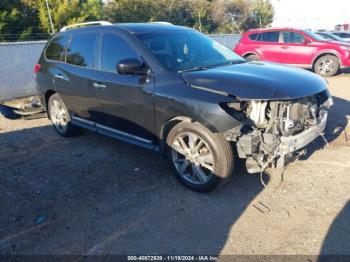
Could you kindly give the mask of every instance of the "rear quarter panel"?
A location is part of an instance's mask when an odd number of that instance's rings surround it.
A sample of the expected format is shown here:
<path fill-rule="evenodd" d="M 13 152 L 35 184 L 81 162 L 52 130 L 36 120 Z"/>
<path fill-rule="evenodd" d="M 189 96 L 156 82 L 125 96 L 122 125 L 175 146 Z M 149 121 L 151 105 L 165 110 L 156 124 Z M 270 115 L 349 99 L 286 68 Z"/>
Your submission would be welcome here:
<path fill-rule="evenodd" d="M 50 68 L 52 67 L 52 64 L 45 59 L 45 52 L 47 47 L 50 42 L 51 38 L 45 46 L 40 57 L 38 62 L 41 66 L 41 68 L 39 72 L 35 75 L 36 87 L 38 95 L 43 95 L 49 90 L 55 90 L 53 79 L 53 78 L 50 72 Z"/>

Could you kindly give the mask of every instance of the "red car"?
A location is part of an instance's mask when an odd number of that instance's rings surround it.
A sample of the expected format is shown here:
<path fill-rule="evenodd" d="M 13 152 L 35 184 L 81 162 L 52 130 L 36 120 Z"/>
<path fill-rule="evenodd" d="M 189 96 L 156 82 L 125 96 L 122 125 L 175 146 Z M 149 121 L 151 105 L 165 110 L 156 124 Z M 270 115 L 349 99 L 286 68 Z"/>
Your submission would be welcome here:
<path fill-rule="evenodd" d="M 342 42 L 329 42 L 325 40 L 317 34 L 307 30 L 299 30 L 287 28 L 276 28 L 274 29 L 263 29 L 251 30 L 243 34 L 241 39 L 234 49 L 235 52 L 248 60 L 261 60 L 288 64 L 304 68 L 311 69 L 318 74 L 327 77 L 337 74 L 340 68 L 350 67 L 350 44 Z"/>

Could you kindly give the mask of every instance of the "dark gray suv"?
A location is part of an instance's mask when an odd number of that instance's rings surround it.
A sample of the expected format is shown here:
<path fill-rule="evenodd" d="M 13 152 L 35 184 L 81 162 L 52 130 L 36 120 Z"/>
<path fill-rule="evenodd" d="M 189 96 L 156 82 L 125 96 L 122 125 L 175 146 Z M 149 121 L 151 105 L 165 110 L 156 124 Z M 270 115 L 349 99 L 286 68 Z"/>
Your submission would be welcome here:
<path fill-rule="evenodd" d="M 67 27 L 53 36 L 46 46 L 35 69 L 38 89 L 49 116 L 57 132 L 64 137 L 75 135 L 78 126 L 152 150 L 160 152 L 168 157 L 180 181 L 190 189 L 200 192 L 210 191 L 232 174 L 234 166 L 234 155 L 246 159 L 247 170 L 251 173 L 261 172 L 268 167 L 283 167 L 325 129 L 327 117 L 327 112 L 332 103 L 326 82 L 318 76 L 303 70 L 266 62 L 248 62 L 227 48 L 193 29 L 161 23 L 127 24 L 110 24 L 106 22 L 97 22 Z"/>

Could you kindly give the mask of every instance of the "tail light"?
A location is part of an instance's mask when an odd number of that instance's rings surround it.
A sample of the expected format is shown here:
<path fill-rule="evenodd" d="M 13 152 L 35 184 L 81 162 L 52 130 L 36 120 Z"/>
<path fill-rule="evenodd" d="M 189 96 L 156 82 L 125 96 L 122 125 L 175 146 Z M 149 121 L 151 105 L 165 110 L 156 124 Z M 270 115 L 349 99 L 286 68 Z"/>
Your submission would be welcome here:
<path fill-rule="evenodd" d="M 40 64 L 36 64 L 34 67 L 34 71 L 35 73 L 39 73 L 41 68 L 41 65 Z"/>

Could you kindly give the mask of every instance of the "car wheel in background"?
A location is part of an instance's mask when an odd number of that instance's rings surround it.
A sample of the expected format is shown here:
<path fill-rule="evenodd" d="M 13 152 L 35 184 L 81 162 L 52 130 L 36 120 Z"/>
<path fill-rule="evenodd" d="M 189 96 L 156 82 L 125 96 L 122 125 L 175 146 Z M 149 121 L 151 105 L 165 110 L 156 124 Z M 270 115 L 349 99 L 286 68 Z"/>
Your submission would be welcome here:
<path fill-rule="evenodd" d="M 340 66 L 340 64 L 338 58 L 332 55 L 327 55 L 320 57 L 315 63 L 314 67 L 314 71 L 318 74 L 324 77 L 330 77 L 335 75 L 338 73 Z"/>
<path fill-rule="evenodd" d="M 207 192 L 212 190 L 223 182 L 227 181 L 231 174 L 233 169 L 234 163 L 232 148 L 229 142 L 219 135 L 211 133 L 209 130 L 197 123 L 182 122 L 176 125 L 170 132 L 167 138 L 168 153 L 168 157 L 175 171 L 177 177 L 183 185 L 194 191 L 201 192 Z"/>
<path fill-rule="evenodd" d="M 68 111 L 65 105 L 58 94 L 54 94 L 49 98 L 48 109 L 48 113 L 55 129 L 58 133 L 60 135 L 64 137 L 67 137 L 72 136 L 76 133 L 77 127 L 76 127 L 71 123 L 71 119 Z"/>
<path fill-rule="evenodd" d="M 245 56 L 245 59 L 248 61 L 261 61 L 261 60 L 259 56 L 254 54 L 250 54 L 250 55 Z"/>

